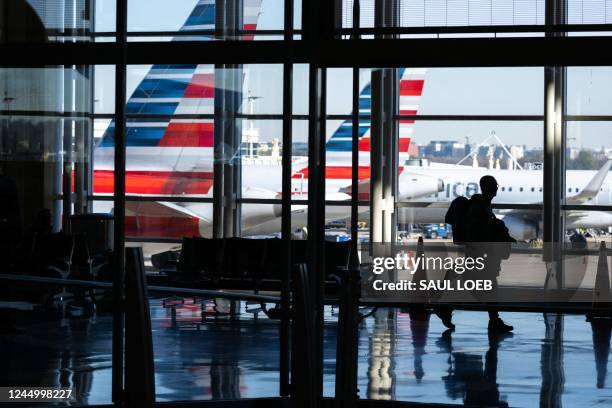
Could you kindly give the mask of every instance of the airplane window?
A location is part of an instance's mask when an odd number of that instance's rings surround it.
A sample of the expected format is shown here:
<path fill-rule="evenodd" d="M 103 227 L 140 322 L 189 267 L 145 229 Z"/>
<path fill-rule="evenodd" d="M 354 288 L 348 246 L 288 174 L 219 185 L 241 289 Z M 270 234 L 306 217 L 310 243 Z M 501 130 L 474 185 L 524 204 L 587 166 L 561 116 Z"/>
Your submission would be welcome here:
<path fill-rule="evenodd" d="M 570 189 L 569 187 L 568 192 L 571 193 L 571 188 Z"/>
<path fill-rule="evenodd" d="M 508 190 L 510 193 L 512 191 L 512 187 L 509 187 Z"/>
<path fill-rule="evenodd" d="M 539 192 L 542 192 L 543 190 L 543 189 L 541 186 L 539 189 Z"/>
<path fill-rule="evenodd" d="M 531 192 L 534 192 L 535 190 L 535 188 L 533 187 L 531 187 Z"/>
<path fill-rule="evenodd" d="M 577 188 L 575 188 L 575 192 L 578 193 L 579 191 L 579 189 Z"/>
<path fill-rule="evenodd" d="M 505 187 L 503 187 L 501 188 L 502 192 L 505 191 Z"/>
<path fill-rule="evenodd" d="M 522 192 L 523 192 L 523 187 L 520 187 L 519 191 Z"/>

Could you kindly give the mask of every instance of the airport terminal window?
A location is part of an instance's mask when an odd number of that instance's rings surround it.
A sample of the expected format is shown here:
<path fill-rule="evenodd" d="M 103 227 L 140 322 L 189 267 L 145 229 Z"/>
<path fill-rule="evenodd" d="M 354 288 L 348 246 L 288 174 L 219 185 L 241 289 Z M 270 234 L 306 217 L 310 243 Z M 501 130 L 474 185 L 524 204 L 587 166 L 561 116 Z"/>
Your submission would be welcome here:
<path fill-rule="evenodd" d="M 537 67 L 496 67 L 492 68 L 429 68 L 421 70 L 422 88 L 417 115 L 494 115 L 498 116 L 515 115 L 522 115 L 526 116 L 543 115 L 544 103 L 542 88 L 544 79 L 544 69 Z M 411 114 L 401 112 L 400 106 L 400 114 Z"/>
<path fill-rule="evenodd" d="M 215 64 L 182 64 L 128 65 L 126 97 L 126 168 L 115 169 L 115 120 L 122 112 L 115 112 L 115 75 L 122 66 L 70 66 L 0 70 L 2 178 L 13 178 L 22 210 L 24 232 L 40 221 L 56 232 L 74 227 L 69 215 L 112 214 L 125 202 L 125 218 L 116 221 L 124 230 L 128 247 L 142 247 L 150 287 L 170 282 L 195 293 L 177 298 L 172 289 L 154 289 L 150 296 L 158 401 L 275 397 L 283 392 L 281 348 L 289 338 L 279 334 L 278 301 L 232 303 L 196 290 L 226 279 L 242 251 L 219 252 L 228 263 L 215 264 L 214 277 L 201 264 L 190 270 L 184 263 L 189 242 L 212 243 L 200 238 L 239 236 L 250 240 L 233 240 L 233 245 L 281 236 L 283 198 L 290 196 L 291 239 L 298 241 L 318 232 L 308 228 L 309 133 L 318 121 L 325 124 L 325 186 L 324 209 L 325 241 L 369 243 L 377 197 L 371 197 L 373 166 L 381 164 L 385 194 L 393 193 L 395 202 L 384 201 L 384 215 L 394 212 L 393 241 L 414 243 L 418 235 L 450 244 L 452 233 L 442 222 L 449 202 L 460 195 L 470 197 L 479 192 L 478 179 L 484 174 L 494 174 L 500 186 L 495 211 L 522 246 L 505 265 L 500 285 L 541 288 L 548 283 L 547 267 L 541 255 L 542 219 L 544 173 L 544 68 L 386 68 L 397 79 L 377 95 L 373 83 L 381 69 L 327 68 L 326 110 L 322 119 L 308 114 L 315 96 L 309 94 L 309 65 L 299 46 L 291 83 L 283 82 L 289 62 L 266 55 L 249 57 L 254 63 L 227 65 L 222 52 Z M 488 367 L 497 351 L 494 339 L 482 337 L 490 345 L 486 356 L 457 353 L 464 340 L 456 336 L 453 347 L 439 323 L 394 309 L 361 308 L 360 344 L 370 347 L 366 357 L 358 356 L 359 398 L 417 400 L 421 402 L 468 403 L 469 391 L 447 391 L 463 381 L 459 371 L 481 372 L 466 360 Z M 586 241 L 589 250 L 611 233 L 612 195 L 607 177 L 596 187 L 611 158 L 606 137 L 612 132 L 612 105 L 607 94 L 609 67 L 568 67 L 565 105 L 562 198 L 554 197 L 564 223 L 564 246 L 575 250 Z M 62 309 L 63 316 L 39 314 L 27 334 L 53 343 L 48 361 L 27 358 L 21 364 L 38 379 L 57 378 L 57 370 L 76 374 L 56 381 L 78 390 L 79 404 L 109 404 L 112 365 L 113 297 L 107 288 L 84 295 L 76 291 L 78 302 Z M 222 1 L 181 0 L 177 2 L 129 0 L 128 35 L 130 41 L 152 41 L 232 39 L 244 41 L 285 38 L 284 0 L 244 0 L 238 32 L 215 38 L 216 9 Z M 414 28 L 544 24 L 544 1 L 464 1 L 432 2 L 397 0 L 398 26 Z M 94 10 L 79 8 L 89 2 L 72 2 L 71 16 L 80 14 L 83 20 L 64 24 L 68 8 L 44 18 L 61 21 L 46 32 L 50 40 L 114 41 L 116 1 L 98 0 Z M 424 338 L 438 336 L 437 346 L 456 372 L 438 382 L 447 392 L 415 393 L 413 378 L 405 380 L 395 374 L 407 368 L 419 382 L 432 368 Z M 594 288 L 598 257 L 594 252 L 577 255 L 571 251 L 561 254 L 564 288 Z M 334 396 L 336 336 L 339 330 L 337 309 L 324 307 L 324 395 Z M 84 269 L 69 277 L 106 283 L 114 278 L 109 257 L 118 253 L 105 246 L 101 269 L 87 256 Z M 415 360 L 394 362 L 394 354 L 401 352 L 402 327 L 409 327 Z M 374 1 L 361 1 L 361 27 L 374 27 Z M 382 122 L 385 127 L 381 144 L 386 151 L 373 159 L 372 131 Z M 281 156 L 290 149 L 290 191 L 283 191 Z M 39 355 L 32 343 L 15 341 L 8 347 L 22 355 Z M 63 306 L 65 294 L 59 290 L 34 300 Z M 235 274 L 242 292 L 268 291 Z M 125 174 L 126 197 L 115 197 L 115 176 Z M 342 26 L 350 28 L 352 0 L 344 0 Z M 588 14 L 601 12 L 583 2 L 581 23 L 596 22 Z M 301 28 L 301 1 L 294 2 L 294 28 Z M 499 382 L 518 383 L 508 369 L 498 371 Z M 382 116 L 373 110 L 374 101 L 381 96 L 388 104 Z M 536 404 L 540 396 L 532 393 L 517 402 Z M 273 276 L 270 291 L 277 297 L 280 278 Z M 575 19 L 578 1 L 568 1 L 569 15 Z M 358 124 L 358 144 L 352 142 L 353 118 Z M 539 367 L 519 368 L 523 379 Z M 483 385 L 506 392 L 495 380 Z M 351 225 L 351 209 L 357 208 L 357 225 Z M 500 361 L 515 356 L 500 348 Z M 283 100 L 292 99 L 292 110 L 284 111 Z M 29 1 L 40 15 L 43 2 Z M 358 179 L 357 196 L 353 196 L 352 178 Z M 352 153 L 358 153 L 358 166 L 353 168 Z M 551 339 L 548 325 L 542 340 Z M 592 342 L 599 342 L 594 324 Z M 355 91 L 353 73 L 360 75 Z M 397 174 L 386 171 L 397 163 Z M 341 276 L 325 275 L 339 283 Z M 80 356 L 75 350 L 94 350 Z M 356 102 L 359 118 L 352 116 Z"/>
<path fill-rule="evenodd" d="M 604 67 L 580 66 L 578 67 L 567 67 L 567 94 L 566 101 L 567 105 L 566 110 L 567 115 L 612 115 L 612 96 L 603 90 L 612 86 L 612 67 Z"/>
<path fill-rule="evenodd" d="M 399 27 L 425 27 L 430 26 L 441 27 L 445 26 L 496 25 L 531 25 L 544 24 L 544 0 L 536 0 L 529 2 L 505 2 L 485 1 L 475 2 L 468 0 L 456 0 L 451 2 L 414 0 L 397 0 L 396 11 L 399 16 Z M 374 27 L 374 15 L 376 4 L 374 0 L 360 1 L 360 27 Z M 353 0 L 342 0 L 343 19 L 342 26 L 348 28 L 353 26 L 352 16 Z"/>
<path fill-rule="evenodd" d="M 237 40 L 249 41 L 256 40 L 282 40 L 284 32 L 284 0 L 246 0 L 237 4 L 243 5 L 238 9 L 234 10 L 235 16 L 226 15 L 227 22 L 222 27 L 218 26 L 216 7 L 224 2 L 184 0 L 170 2 L 163 0 L 128 0 L 128 34 L 130 41 L 167 41 L 180 40 L 184 41 Z M 301 19 L 300 9 L 301 1 L 296 1 L 294 5 L 294 20 Z M 166 17 L 162 21 L 154 17 L 161 13 Z M 232 2 L 227 2 L 229 8 Z M 219 34 L 220 29 L 224 34 Z M 300 26 L 293 24 L 296 28 Z"/>
<path fill-rule="evenodd" d="M 488 172 L 496 176 L 502 188 L 501 192 L 512 192 L 513 186 L 507 185 L 514 180 L 512 175 L 523 176 L 526 181 L 542 180 L 542 171 L 533 169 L 542 161 L 543 122 L 537 119 L 526 121 L 517 120 L 509 121 L 474 120 L 420 119 L 416 116 L 413 124 L 402 124 L 400 119 L 400 138 L 403 126 L 412 126 L 411 136 L 407 153 L 409 158 L 399 161 L 405 166 L 405 171 L 420 172 L 431 176 L 437 172 L 444 181 L 444 191 L 433 192 L 436 201 L 451 201 L 457 196 L 468 192 L 465 186 L 469 183 L 478 183 L 479 177 Z M 498 193 L 496 203 L 525 203 L 531 200 L 538 201 L 539 194 L 535 197 L 510 196 Z M 458 173 L 448 166 L 459 164 Z M 420 157 L 426 161 L 412 160 Z M 470 174 L 474 175 L 475 179 L 469 179 Z M 518 192 L 524 192 L 522 186 Z M 400 198 L 402 188 L 400 184 Z M 418 202 L 418 198 L 411 201 Z"/>
<path fill-rule="evenodd" d="M 80 287 L 33 284 L 26 285 L 18 281 L 3 281 L 2 359 L 6 368 L 0 375 L 2 384 L 44 384 L 48 387 L 67 387 L 74 390 L 74 403 L 80 405 L 110 404 L 109 380 L 113 365 L 109 351 L 112 347 L 113 317 L 109 309 L 96 309 L 99 304 L 112 304 L 112 287 L 101 288 L 94 286 L 96 282 L 110 282 L 112 275 L 112 219 L 109 214 L 113 203 L 102 209 L 90 200 L 93 187 L 90 173 L 92 160 L 90 154 L 96 143 L 95 95 L 99 106 L 110 106 L 114 101 L 110 95 L 98 92 L 93 85 L 96 66 L 48 66 L 40 67 L 0 68 L 0 94 L 2 98 L 2 113 L 0 117 L 0 171 L 3 188 L 3 211 L 1 272 L 19 277 L 79 280 L 85 283 Z M 8 335 L 13 321 L 28 329 Z M 56 374 L 67 368 L 72 374 L 64 377 Z M 20 310 L 5 305 L 31 305 Z M 92 212 L 103 212 L 107 214 L 90 218 Z M 23 332 L 27 338 L 45 341 L 24 341 Z M 103 229 L 92 228 L 91 220 Z M 113 188 L 109 186 L 107 193 L 113 195 Z M 90 364 L 95 359 L 99 364 Z"/>
<path fill-rule="evenodd" d="M 88 156 L 90 149 L 94 149 L 98 139 L 97 128 L 100 124 L 94 113 L 98 106 L 109 106 L 113 104 L 113 95 L 101 92 L 93 80 L 99 67 L 94 66 L 78 66 L 70 68 L 0 68 L 3 79 L 0 83 L 0 92 L 3 96 L 2 107 L 2 153 L 6 176 L 15 178 L 21 195 L 20 201 L 27 210 L 22 213 L 24 228 L 29 228 L 36 218 L 36 213 L 44 208 L 51 211 L 54 231 L 62 230 L 62 213 L 66 207 L 78 213 L 93 211 L 88 204 L 88 197 L 93 191 L 93 181 L 89 176 L 91 161 Z M 64 189 L 68 184 L 74 193 L 69 208 L 62 201 L 69 198 Z M 112 194 L 112 184 L 104 192 Z"/>
<path fill-rule="evenodd" d="M 609 24 L 612 20 L 612 14 L 610 10 L 610 6 L 609 1 L 604 0 L 600 1 L 578 0 L 566 0 L 567 8 L 567 22 L 570 24 Z"/>

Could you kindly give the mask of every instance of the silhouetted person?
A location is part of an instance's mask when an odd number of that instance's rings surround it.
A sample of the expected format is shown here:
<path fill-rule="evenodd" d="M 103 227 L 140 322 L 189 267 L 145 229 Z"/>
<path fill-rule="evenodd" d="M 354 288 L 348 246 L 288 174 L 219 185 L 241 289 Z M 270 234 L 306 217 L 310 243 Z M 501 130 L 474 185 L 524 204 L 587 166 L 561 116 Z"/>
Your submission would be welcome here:
<path fill-rule="evenodd" d="M 464 197 L 459 197 L 452 202 L 444 221 L 453 225 L 454 243 L 466 246 L 466 256 L 475 259 L 479 257 L 485 258 L 485 267 L 483 271 L 476 271 L 480 276 L 473 276 L 480 279 L 487 278 L 491 281 L 494 294 L 497 290 L 497 280 L 501 265 L 501 260 L 509 257 L 511 242 L 517 242 L 509 234 L 504 222 L 496 218 L 492 210 L 491 201 L 496 196 L 498 188 L 497 182 L 493 176 L 485 175 L 479 181 L 482 194 L 473 194 L 469 201 Z M 488 330 L 495 332 L 507 332 L 513 330 L 512 326 L 506 324 L 500 319 L 496 308 L 489 307 L 489 321 Z M 455 328 L 451 320 L 452 310 L 440 308 L 436 312 L 446 327 Z"/>
<path fill-rule="evenodd" d="M 510 243 L 517 242 L 509 234 L 504 222 L 496 218 L 492 210 L 491 201 L 496 196 L 498 189 L 498 184 L 493 176 L 486 175 L 481 178 L 479 182 L 482 194 L 474 194 L 471 198 L 467 218 L 467 232 L 466 237 L 468 244 L 466 248 L 466 255 L 474 258 L 485 257 L 485 267 L 483 271 L 477 271 L 479 278 L 490 279 L 493 287 L 492 293 L 496 293 L 498 286 L 497 281 L 501 267 L 501 261 L 508 258 L 510 254 Z M 488 330 L 495 332 L 507 332 L 513 330 L 512 326 L 505 324 L 494 307 L 490 307 L 488 310 L 489 318 Z"/>
<path fill-rule="evenodd" d="M 462 398 L 465 405 L 476 406 L 507 407 L 508 403 L 500 399 L 499 387 L 497 380 L 498 351 L 500 342 L 512 336 L 512 333 L 506 333 L 490 332 L 488 337 L 489 341 L 489 347 L 486 353 L 483 367 L 482 356 L 463 352 L 454 352 L 452 344 L 452 330 L 446 330 L 436 343 L 443 352 L 449 353 L 448 365 L 449 364 L 448 374 L 442 377 L 448 397 L 452 399 Z"/>
<path fill-rule="evenodd" d="M 592 329 L 593 345 L 596 367 L 597 376 L 597 380 L 596 384 L 597 388 L 604 388 L 607 374 L 607 367 L 609 358 L 612 328 L 612 323 L 606 319 L 593 319 L 591 322 Z"/>
<path fill-rule="evenodd" d="M 425 374 L 423 367 L 423 357 L 426 353 L 425 349 L 426 347 L 428 334 L 430 315 L 426 310 L 412 309 L 409 311 L 410 321 L 410 325 L 412 337 L 412 343 L 414 350 L 414 374 L 418 384 L 420 383 Z"/>

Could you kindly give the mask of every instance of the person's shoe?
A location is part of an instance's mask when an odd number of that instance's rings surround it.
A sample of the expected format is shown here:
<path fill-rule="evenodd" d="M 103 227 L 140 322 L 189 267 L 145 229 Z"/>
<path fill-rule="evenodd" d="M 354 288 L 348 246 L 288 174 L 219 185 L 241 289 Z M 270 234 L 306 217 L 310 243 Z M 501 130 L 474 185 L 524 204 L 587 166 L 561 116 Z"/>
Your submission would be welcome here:
<path fill-rule="evenodd" d="M 489 320 L 488 329 L 489 332 L 502 333 L 506 333 L 511 331 L 515 328 L 514 327 L 503 322 L 503 320 L 499 318 L 495 318 L 497 319 L 493 319 Z"/>
<path fill-rule="evenodd" d="M 443 309 L 441 310 L 436 310 L 435 313 L 440 319 L 443 325 L 447 328 L 452 330 L 455 329 L 455 325 L 452 322 L 452 310 Z"/>

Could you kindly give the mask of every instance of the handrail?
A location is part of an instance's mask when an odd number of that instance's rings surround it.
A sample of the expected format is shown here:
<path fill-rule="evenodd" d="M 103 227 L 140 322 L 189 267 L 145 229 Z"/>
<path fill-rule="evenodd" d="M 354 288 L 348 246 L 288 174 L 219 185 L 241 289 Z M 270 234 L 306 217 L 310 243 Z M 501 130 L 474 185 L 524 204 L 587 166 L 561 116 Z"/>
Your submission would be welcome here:
<path fill-rule="evenodd" d="M 163 286 L 147 286 L 148 292 L 166 293 L 170 293 L 208 297 L 223 298 L 225 299 L 236 300 L 254 301 L 266 303 L 280 303 L 280 297 L 276 296 L 259 295 L 232 291 L 227 292 L 218 290 L 214 290 Z M 15 281 L 27 283 L 33 283 L 66 286 L 72 286 L 108 289 L 113 288 L 112 283 L 108 282 L 92 281 L 72 279 L 51 278 L 10 274 L 0 274 L 0 280 L 9 281 Z"/>

